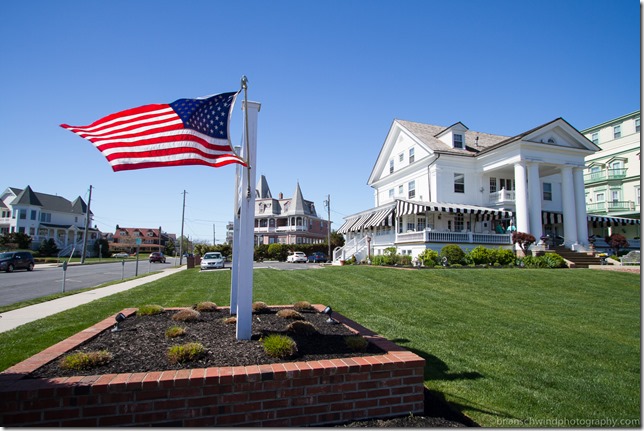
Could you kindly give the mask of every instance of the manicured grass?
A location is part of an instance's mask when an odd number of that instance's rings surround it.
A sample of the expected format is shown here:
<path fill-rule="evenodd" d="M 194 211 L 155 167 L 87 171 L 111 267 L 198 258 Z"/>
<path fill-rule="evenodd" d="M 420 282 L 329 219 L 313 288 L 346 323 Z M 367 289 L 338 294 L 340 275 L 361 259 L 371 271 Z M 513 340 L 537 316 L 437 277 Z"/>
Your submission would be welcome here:
<path fill-rule="evenodd" d="M 425 385 L 439 394 L 483 426 L 601 426 L 600 419 L 633 420 L 640 418 L 640 275 L 595 270 L 459 269 L 407 270 L 361 266 L 349 266 L 303 271 L 254 270 L 254 300 L 274 305 L 293 303 L 300 300 L 331 305 L 333 309 L 426 358 Z M 229 305 L 230 271 L 201 272 L 195 268 L 24 326 L 0 335 L 0 369 L 4 369 L 124 308 L 144 305 L 187 306 L 204 300 Z"/>

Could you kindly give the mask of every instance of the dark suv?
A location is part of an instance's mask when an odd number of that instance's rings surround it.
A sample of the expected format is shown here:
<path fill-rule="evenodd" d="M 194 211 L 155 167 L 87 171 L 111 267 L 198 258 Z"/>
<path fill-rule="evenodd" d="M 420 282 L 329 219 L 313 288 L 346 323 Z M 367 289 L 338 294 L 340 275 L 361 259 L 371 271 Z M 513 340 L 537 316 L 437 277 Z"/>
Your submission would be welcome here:
<path fill-rule="evenodd" d="M 157 252 L 152 252 L 149 257 L 149 261 L 150 263 L 155 262 L 165 263 L 166 261 L 166 259 L 163 253 Z"/>
<path fill-rule="evenodd" d="M 29 271 L 32 271 L 34 267 L 34 262 L 33 255 L 29 252 L 22 251 L 18 252 L 6 252 L 0 253 L 0 271 L 12 272 L 16 269 L 25 269 Z"/>

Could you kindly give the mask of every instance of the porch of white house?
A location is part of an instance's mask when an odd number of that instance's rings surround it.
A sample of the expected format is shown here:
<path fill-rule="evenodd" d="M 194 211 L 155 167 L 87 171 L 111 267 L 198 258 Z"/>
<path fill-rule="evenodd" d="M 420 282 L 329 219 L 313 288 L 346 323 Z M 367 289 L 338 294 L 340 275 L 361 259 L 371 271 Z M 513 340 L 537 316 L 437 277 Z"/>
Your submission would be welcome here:
<path fill-rule="evenodd" d="M 393 204 L 371 210 L 349 218 L 337 232 L 345 235 L 346 241 L 344 246 L 336 248 L 333 253 L 333 262 L 337 264 L 353 257 L 359 262 L 366 260 L 371 256 L 383 254 L 388 247 L 395 247 L 398 254 L 406 254 L 416 258 L 423 250 L 432 249 L 439 252 L 447 244 L 456 244 L 465 250 L 470 250 L 478 246 L 513 249 L 512 234 L 514 229 L 513 212 L 473 206 L 439 203 L 416 203 L 400 200 Z M 595 250 L 606 250 L 608 246 L 603 238 L 613 233 L 628 232 L 629 249 L 640 249 L 639 230 L 640 220 L 614 217 L 588 216 L 588 233 L 596 233 Z M 542 211 L 541 224 L 543 237 L 537 238 L 531 249 L 544 250 L 560 244 L 564 237 L 563 214 Z M 576 244 L 573 251 L 585 252 L 590 251 L 588 247 Z"/>

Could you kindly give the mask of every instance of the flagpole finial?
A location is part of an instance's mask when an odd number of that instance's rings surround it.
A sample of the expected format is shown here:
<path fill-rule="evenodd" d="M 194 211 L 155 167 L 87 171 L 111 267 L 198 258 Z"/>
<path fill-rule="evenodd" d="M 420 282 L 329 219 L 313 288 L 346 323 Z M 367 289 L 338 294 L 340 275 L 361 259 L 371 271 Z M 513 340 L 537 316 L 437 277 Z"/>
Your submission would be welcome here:
<path fill-rule="evenodd" d="M 242 89 L 246 90 L 248 86 L 248 80 L 246 76 L 244 74 L 241 79 L 241 83 Z"/>

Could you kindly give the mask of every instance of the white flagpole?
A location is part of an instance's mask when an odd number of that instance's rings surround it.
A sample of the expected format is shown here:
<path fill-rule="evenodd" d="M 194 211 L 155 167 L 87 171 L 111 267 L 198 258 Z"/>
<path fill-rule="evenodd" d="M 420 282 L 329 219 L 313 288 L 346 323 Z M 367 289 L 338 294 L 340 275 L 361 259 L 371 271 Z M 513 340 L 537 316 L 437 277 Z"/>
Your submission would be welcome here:
<path fill-rule="evenodd" d="M 233 238 L 232 242 L 233 250 L 231 272 L 230 315 L 237 315 L 237 295 L 238 279 L 239 247 L 238 246 L 240 237 L 239 232 L 239 226 L 240 222 L 239 217 L 240 202 L 242 197 L 241 186 L 242 167 L 240 164 L 236 164 L 236 173 L 234 195 L 233 231 Z M 235 152 L 243 158 L 245 157 L 244 152 L 241 147 L 236 147 Z"/>
<path fill-rule="evenodd" d="M 245 112 L 245 135 L 246 150 L 245 159 L 247 166 L 242 168 L 242 197 L 240 205 L 239 240 L 237 246 L 239 250 L 237 271 L 237 331 L 236 335 L 238 340 L 250 340 L 252 333 L 252 302 L 254 234 L 256 158 L 257 136 L 257 118 L 261 105 L 257 102 L 247 102 L 245 92 L 245 98 L 242 108 Z M 246 88 L 246 79 L 245 76 L 242 80 L 242 85 Z"/>

